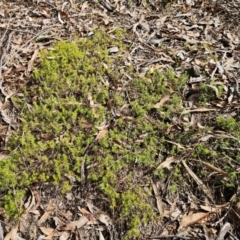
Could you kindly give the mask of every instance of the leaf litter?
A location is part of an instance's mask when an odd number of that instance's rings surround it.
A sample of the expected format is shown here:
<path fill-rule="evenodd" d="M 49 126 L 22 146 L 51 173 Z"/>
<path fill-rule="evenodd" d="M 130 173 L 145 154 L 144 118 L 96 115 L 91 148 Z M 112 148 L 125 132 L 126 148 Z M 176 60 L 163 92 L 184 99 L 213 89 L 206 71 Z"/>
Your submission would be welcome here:
<path fill-rule="evenodd" d="M 215 92 L 216 100 L 207 99 L 207 106 L 202 106 L 195 99 L 191 101 L 185 100 L 185 108 L 180 115 L 192 115 L 193 125 L 203 129 L 207 128 L 207 123 L 222 113 L 227 114 L 238 114 L 239 104 L 239 42 L 239 1 L 177 1 L 173 4 L 150 1 L 148 6 L 144 1 L 138 1 L 138 4 L 129 4 L 124 1 L 84 1 L 34 1 L 0 1 L 0 12 L 0 85 L 1 119 L 0 123 L 1 131 L 0 141 L 1 151 L 1 159 L 6 157 L 7 141 L 9 133 L 18 129 L 20 121 L 17 114 L 20 110 L 14 102 L 13 96 L 22 94 L 23 87 L 27 85 L 33 69 L 39 64 L 38 55 L 39 50 L 51 47 L 53 43 L 60 39 L 71 40 L 76 36 L 85 37 L 92 35 L 95 29 L 102 25 L 109 31 L 117 26 L 128 29 L 128 33 L 131 37 L 131 48 L 124 62 L 125 66 L 132 66 L 140 76 L 155 69 L 165 70 L 173 66 L 176 73 L 193 69 L 186 87 L 186 93 L 190 96 L 198 96 L 199 83 L 204 83 Z M 84 198 L 97 198 L 86 194 L 79 197 L 79 193 L 74 193 L 73 200 L 68 200 L 58 191 L 47 185 L 40 185 L 30 192 L 28 199 L 24 206 L 25 210 L 19 222 L 10 221 L 5 217 L 4 212 L 0 213 L 5 219 L 6 226 L 1 224 L 0 231 L 0 238 L 9 239 L 71 239 L 70 231 L 80 238 L 95 239 L 118 239 L 125 230 L 121 226 L 118 230 L 120 234 L 113 237 L 114 223 L 107 213 L 103 213 L 103 205 L 100 201 L 96 201 L 97 207 L 91 205 L 90 201 L 84 202 Z M 205 179 L 201 179 L 188 166 L 187 161 L 183 160 L 189 181 L 192 186 L 196 183 L 195 188 L 178 189 L 179 199 L 177 205 L 183 209 L 176 216 L 174 223 L 159 231 L 161 224 L 156 221 L 150 224 L 152 230 L 148 234 L 144 234 L 144 225 L 141 235 L 142 239 L 149 237 L 178 236 L 180 229 L 188 227 L 188 237 L 204 237 L 207 228 L 211 229 L 217 220 L 206 220 L 209 215 L 210 209 L 214 212 L 219 204 L 211 185 Z M 155 184 L 151 177 L 151 182 L 153 190 L 153 208 L 157 209 L 161 216 L 167 217 L 168 211 L 175 208 L 174 200 L 177 196 L 168 189 Z M 234 215 L 235 222 L 228 223 L 226 214 L 222 213 L 222 222 L 215 226 L 217 230 L 212 233 L 217 240 L 222 239 L 229 231 L 239 236 L 238 230 L 239 215 L 230 212 L 234 208 L 229 207 L 228 212 L 230 217 Z M 178 158 L 169 154 L 158 165 L 157 170 L 166 169 L 171 172 L 166 181 L 170 181 L 172 168 L 179 164 Z M 204 160 L 196 159 L 200 163 L 215 174 L 223 175 L 222 181 L 229 177 L 229 173 L 222 169 L 220 164 L 213 165 Z M 226 134 L 214 132 L 210 129 L 209 133 L 198 136 L 199 141 L 206 143 L 215 139 L 232 138 Z M 203 201 L 195 197 L 199 191 L 212 201 L 206 200 L 207 206 L 192 212 L 187 208 L 188 201 L 201 205 Z M 100 140 L 108 135 L 108 124 L 98 129 L 96 140 Z M 171 99 L 171 95 L 166 95 L 152 107 L 158 109 L 165 105 Z M 169 143 L 181 149 L 192 150 L 187 142 L 185 146 L 169 139 Z M 100 223 L 107 227 L 94 236 L 95 229 Z M 89 99 L 93 113 L 97 116 L 97 109 L 90 95 Z M 66 213 L 69 211 L 73 213 L 69 219 L 60 214 L 60 210 Z M 115 45 L 108 50 L 115 55 L 119 50 Z M 229 152 L 239 150 L 239 146 L 235 144 L 229 148 Z M 237 162 L 231 162 L 238 172 L 239 166 Z M 123 116 L 122 119 L 135 120 L 130 116 Z M 76 211 L 76 199 L 81 210 Z M 201 224 L 197 226 L 198 232 L 194 227 L 195 222 Z M 222 86 L 223 90 L 221 94 L 218 86 Z M 231 141 L 239 140 L 235 135 Z M 86 225 L 90 225 L 90 231 L 86 230 Z M 225 221 L 226 227 L 219 228 Z M 35 230 L 30 233 L 26 232 L 31 228 Z M 235 196 L 236 190 L 229 194 Z M 183 131 L 188 131 L 187 127 L 183 127 Z M 187 189 L 189 197 L 184 195 Z M 175 125 L 170 129 L 178 129 Z M 35 223 L 35 227 L 27 222 Z M 23 225 L 27 228 L 23 232 Z M 110 233 L 107 238 L 105 233 Z M 187 212 L 190 214 L 181 215 Z M 50 227 L 55 224 L 55 228 Z"/>

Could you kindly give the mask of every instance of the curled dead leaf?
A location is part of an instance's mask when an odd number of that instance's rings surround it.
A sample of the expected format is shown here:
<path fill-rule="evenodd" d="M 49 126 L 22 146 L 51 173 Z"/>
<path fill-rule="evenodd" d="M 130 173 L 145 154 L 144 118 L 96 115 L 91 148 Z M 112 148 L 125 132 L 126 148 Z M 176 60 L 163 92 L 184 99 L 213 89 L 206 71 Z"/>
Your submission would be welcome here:
<path fill-rule="evenodd" d="M 181 224 L 180 222 L 179 230 L 183 228 L 192 224 L 197 223 L 201 221 L 203 221 L 209 216 L 210 212 L 207 213 L 201 212 L 197 213 L 195 213 L 185 216 L 181 219 Z"/>
<path fill-rule="evenodd" d="M 159 101 L 161 102 L 159 102 L 154 105 L 154 108 L 158 108 L 157 109 L 163 105 L 163 104 L 169 100 L 170 96 L 171 95 L 166 95 Z"/>
<path fill-rule="evenodd" d="M 83 216 L 78 220 L 77 221 L 73 221 L 59 228 L 64 231 L 71 230 L 71 231 L 75 229 L 75 228 L 79 228 L 78 229 L 82 227 L 86 224 L 88 223 L 89 219 L 87 217 Z"/>
<path fill-rule="evenodd" d="M 174 156 L 170 156 L 172 157 L 167 157 L 165 161 L 160 164 L 156 169 L 157 170 L 164 168 L 171 169 L 171 164 L 177 160 Z"/>
<path fill-rule="evenodd" d="M 48 235 L 53 234 L 51 233 L 55 230 L 53 228 L 41 227 L 40 228 L 40 229 L 42 232 L 43 233 L 46 235 Z"/>
<path fill-rule="evenodd" d="M 16 239 L 18 229 L 19 223 L 19 221 L 18 221 L 11 230 L 5 237 L 4 240 L 11 240 Z"/>
<path fill-rule="evenodd" d="M 108 128 L 107 127 L 103 129 L 99 131 L 99 132 L 96 137 L 97 142 L 98 141 L 104 138 L 108 131 Z"/>
<path fill-rule="evenodd" d="M 107 215 L 103 213 L 99 213 L 101 214 L 97 214 L 96 218 L 101 222 L 105 224 L 106 226 L 110 226 L 113 225 L 111 218 Z"/>

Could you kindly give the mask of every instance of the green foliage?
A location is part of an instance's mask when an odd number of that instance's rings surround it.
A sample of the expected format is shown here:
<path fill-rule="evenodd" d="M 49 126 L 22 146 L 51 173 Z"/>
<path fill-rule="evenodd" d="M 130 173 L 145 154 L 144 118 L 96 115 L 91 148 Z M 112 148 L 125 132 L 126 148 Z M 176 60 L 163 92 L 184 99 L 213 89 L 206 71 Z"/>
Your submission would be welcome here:
<path fill-rule="evenodd" d="M 217 152 L 209 148 L 209 146 L 207 146 L 204 144 L 198 144 L 196 150 L 200 156 L 203 156 L 204 158 L 215 157 L 217 156 Z"/>
<path fill-rule="evenodd" d="M 218 116 L 216 119 L 217 126 L 218 126 L 222 129 L 226 131 L 232 131 L 236 129 L 237 125 L 237 124 L 234 118 L 232 117 L 226 117 L 226 118 L 222 116 Z"/>
<path fill-rule="evenodd" d="M 203 104 L 205 104 L 211 101 L 216 98 L 216 94 L 213 88 L 212 88 L 208 85 L 205 84 L 201 84 L 201 85 L 198 91 L 199 95 L 198 101 Z"/>
<path fill-rule="evenodd" d="M 18 218 L 23 210 L 20 206 L 22 205 L 22 200 L 25 194 L 25 190 L 9 190 L 7 194 L 4 197 L 4 207 L 7 215 L 12 216 L 16 219 Z"/>
<path fill-rule="evenodd" d="M 121 72 L 118 67 L 122 59 L 120 54 L 111 55 L 108 50 L 110 46 L 117 46 L 122 53 L 128 46 L 123 44 L 122 37 L 125 32 L 117 28 L 111 35 L 101 30 L 97 31 L 91 38 L 76 40 L 72 42 L 59 42 L 50 50 L 45 50 L 41 52 L 39 68 L 34 70 L 32 81 L 26 87 L 24 97 L 14 99 L 22 110 L 21 118 L 22 124 L 20 131 L 14 134 L 9 141 L 9 147 L 11 151 L 9 158 L 0 162 L 0 190 L 6 192 L 4 203 L 8 214 L 12 216 L 16 213 L 25 189 L 33 184 L 41 182 L 50 182 L 61 187 L 63 194 L 72 189 L 69 179 L 73 177 L 81 183 L 81 169 L 83 161 L 88 165 L 95 166 L 88 169 L 86 180 L 99 183 L 99 191 L 103 192 L 110 202 L 110 210 L 114 211 L 118 223 L 130 222 L 128 236 L 137 236 L 139 232 L 139 227 L 154 217 L 155 213 L 148 201 L 149 195 L 144 191 L 142 186 L 148 186 L 142 176 L 144 170 L 149 172 L 148 180 L 157 165 L 156 158 L 160 151 L 167 153 L 177 154 L 178 147 L 170 145 L 164 141 L 166 132 L 171 123 L 172 117 L 180 114 L 183 109 L 181 98 L 181 92 L 187 80 L 186 73 L 177 78 L 172 68 L 163 74 L 157 71 L 147 73 L 145 77 L 141 78 L 135 74 L 132 68 L 126 69 L 128 75 L 132 77 L 131 81 L 120 82 Z M 108 124 L 108 130 L 105 136 L 100 140 L 96 140 L 96 136 L 99 132 L 99 127 Z M 169 101 L 157 109 L 153 107 L 167 94 L 170 95 Z M 113 109 L 117 109 L 118 113 L 113 122 Z M 13 191 L 8 189 L 17 189 L 13 199 Z M 117 85 L 121 85 L 122 91 L 118 91 Z M 180 172 L 175 173 L 179 176 Z"/>
<path fill-rule="evenodd" d="M 221 85 L 219 85 L 217 86 L 218 92 L 218 96 L 216 97 L 220 98 L 222 96 L 224 89 L 225 88 Z"/>

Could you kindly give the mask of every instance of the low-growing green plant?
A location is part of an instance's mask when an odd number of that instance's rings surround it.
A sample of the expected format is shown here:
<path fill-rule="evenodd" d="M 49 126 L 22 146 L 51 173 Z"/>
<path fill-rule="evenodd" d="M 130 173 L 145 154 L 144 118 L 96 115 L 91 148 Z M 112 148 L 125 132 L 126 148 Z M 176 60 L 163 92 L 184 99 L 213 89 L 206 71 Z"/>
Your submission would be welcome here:
<path fill-rule="evenodd" d="M 149 187 L 152 177 L 162 181 L 167 177 L 169 181 L 169 190 L 174 193 L 180 189 L 182 181 L 192 181 L 190 177 L 181 163 L 173 163 L 169 169 L 157 168 L 165 157 L 173 156 L 179 159 L 189 159 L 200 160 L 188 165 L 201 179 L 205 179 L 209 172 L 209 167 L 197 164 L 203 160 L 227 172 L 231 179 L 221 180 L 221 188 L 234 189 L 239 177 L 232 163 L 240 161 L 240 156 L 237 150 L 239 143 L 239 118 L 220 116 L 210 118 L 210 113 L 201 113 L 202 123 L 198 125 L 191 121 L 187 122 L 181 117 L 184 109 L 182 91 L 189 77 L 184 73 L 176 76 L 174 69 L 170 68 L 164 72 L 150 71 L 142 78 L 135 73 L 133 66 L 129 66 L 124 69 L 119 67 L 123 61 L 124 51 L 130 47 L 122 42 L 126 32 L 118 28 L 110 34 L 101 29 L 86 39 L 76 39 L 72 42 L 59 41 L 49 50 L 41 51 L 39 67 L 34 70 L 32 78 L 26 86 L 23 97 L 16 97 L 12 99 L 21 111 L 21 128 L 10 137 L 9 142 L 10 157 L 0 161 L 0 191 L 4 195 L 2 203 L 8 215 L 16 218 L 21 214 L 22 199 L 27 188 L 37 183 L 48 182 L 60 186 L 63 194 L 71 190 L 73 186 L 69 179 L 76 179 L 74 187 L 83 181 L 94 182 L 97 187 L 94 191 L 101 191 L 106 197 L 109 204 L 109 212 L 115 223 L 120 225 L 126 223 L 128 230 L 126 234 L 126 239 L 133 238 L 139 235 L 140 227 L 158 216 L 148 201 L 153 190 Z M 199 97 L 196 104 L 203 106 L 209 102 L 221 96 L 222 87 L 218 86 L 219 93 L 216 97 L 216 90 L 208 85 L 203 84 L 198 88 Z M 120 52 L 114 55 L 108 51 L 111 46 L 117 46 Z M 184 117 L 191 120 L 191 112 Z M 166 101 L 161 102 L 165 97 Z"/>
<path fill-rule="evenodd" d="M 218 96 L 216 97 L 220 98 L 223 94 L 224 88 L 222 85 L 218 85 L 217 87 L 218 91 Z"/>
<path fill-rule="evenodd" d="M 216 119 L 217 126 L 218 126 L 222 129 L 226 131 L 232 131 L 236 129 L 237 125 L 237 124 L 234 118 L 232 117 L 228 117 L 218 116 Z"/>
<path fill-rule="evenodd" d="M 198 90 L 199 95 L 198 100 L 201 104 L 205 104 L 209 102 L 210 101 L 211 101 L 217 97 L 215 91 L 210 86 L 205 84 L 201 84 L 200 88 Z"/>
<path fill-rule="evenodd" d="M 158 164 L 156 157 L 161 152 L 177 154 L 179 148 L 165 142 L 167 131 L 172 122 L 172 118 L 183 111 L 181 92 L 187 80 L 185 72 L 177 78 L 172 68 L 163 74 L 157 71 L 147 73 L 145 77 L 140 77 L 135 74 L 132 68 L 126 68 L 127 74 L 131 76 L 132 80 L 124 80 L 119 67 L 122 57 L 122 52 L 129 47 L 123 44 L 124 31 L 117 29 L 109 35 L 103 30 L 96 31 L 92 37 L 68 42 L 61 41 L 57 43 L 49 50 L 42 51 L 40 57 L 40 66 L 34 70 L 32 79 L 25 88 L 24 97 L 14 98 L 15 102 L 22 111 L 21 116 L 21 127 L 19 131 L 13 134 L 9 141 L 10 156 L 0 162 L 0 190 L 5 192 L 4 205 L 8 215 L 12 216 L 17 214 L 25 188 L 40 182 L 50 182 L 61 187 L 63 193 L 71 190 L 72 186 L 69 180 L 73 176 L 79 184 L 82 180 L 98 182 L 98 191 L 102 191 L 109 200 L 110 204 L 109 211 L 115 211 L 115 220 L 120 223 L 129 222 L 129 231 L 127 235 L 133 237 L 138 235 L 140 226 L 153 218 L 156 214 L 148 202 L 149 195 L 145 192 L 143 186 L 147 186 L 153 172 Z M 170 96 L 168 101 L 157 109 L 153 107 L 166 95 Z M 113 46 L 118 46 L 120 54 L 111 54 L 108 49 Z M 86 179 L 83 179 L 81 168 L 91 165 L 86 172 Z M 143 172 L 149 172 L 148 178 L 143 178 Z M 116 87 L 121 85 L 121 91 Z M 16 194 L 12 195 L 15 188 Z"/>
<path fill-rule="evenodd" d="M 23 210 L 22 207 L 22 200 L 26 192 L 24 189 L 16 189 L 12 188 L 14 189 L 8 191 L 8 195 L 7 193 L 4 197 L 4 206 L 5 210 L 8 215 L 13 217 L 16 219 L 19 217 Z"/>

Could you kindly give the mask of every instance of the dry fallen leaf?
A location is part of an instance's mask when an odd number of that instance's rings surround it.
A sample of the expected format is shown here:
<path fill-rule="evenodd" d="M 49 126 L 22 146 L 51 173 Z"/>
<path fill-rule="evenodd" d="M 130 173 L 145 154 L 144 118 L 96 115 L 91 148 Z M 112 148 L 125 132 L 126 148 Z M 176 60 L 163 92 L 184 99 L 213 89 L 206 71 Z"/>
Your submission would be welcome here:
<path fill-rule="evenodd" d="M 66 240 L 70 239 L 70 233 L 68 232 L 63 232 L 60 237 L 59 240 Z"/>
<path fill-rule="evenodd" d="M 45 17 L 50 18 L 51 18 L 51 12 L 48 8 L 44 7 L 42 7 L 38 10 L 41 10 L 41 12 Z"/>
<path fill-rule="evenodd" d="M 208 212 L 221 212 L 223 208 L 224 209 L 225 209 L 230 205 L 229 201 L 227 204 L 222 205 L 208 206 L 200 205 L 200 208 L 205 211 Z"/>
<path fill-rule="evenodd" d="M 167 157 L 165 161 L 160 164 L 156 169 L 158 170 L 164 168 L 171 169 L 171 164 L 177 160 L 176 157 L 172 156 L 171 157 Z"/>
<path fill-rule="evenodd" d="M 237 70 L 235 69 L 240 68 L 240 65 L 238 61 L 237 61 L 232 57 L 233 58 L 229 58 L 224 64 L 224 70 L 227 71 L 227 72 Z"/>
<path fill-rule="evenodd" d="M 195 213 L 190 215 L 184 216 L 181 220 L 180 225 L 178 230 L 179 230 L 189 225 L 199 222 L 203 220 L 207 217 L 208 217 L 210 213 L 198 212 L 200 213 Z"/>
<path fill-rule="evenodd" d="M 83 208 L 78 207 L 79 211 L 86 217 L 90 220 L 89 221 L 87 224 L 99 224 L 99 222 L 92 213 Z"/>
<path fill-rule="evenodd" d="M 214 137 L 215 136 L 211 134 L 207 134 L 209 135 L 204 136 L 199 139 L 199 141 L 205 142 L 209 140 L 209 139 Z"/>
<path fill-rule="evenodd" d="M 104 138 L 108 131 L 108 125 L 107 127 L 102 129 L 103 130 L 100 130 L 96 137 L 96 141 L 97 139 L 98 141 Z"/>
<path fill-rule="evenodd" d="M 87 224 L 87 223 L 89 220 L 87 217 L 83 216 L 79 219 L 79 220 L 68 223 L 65 225 L 60 227 L 61 230 L 64 231 L 71 230 L 71 231 L 75 229 L 75 228 L 79 228 L 78 229 L 82 227 Z"/>
<path fill-rule="evenodd" d="M 113 225 L 112 221 L 109 216 L 101 212 L 100 214 L 96 214 L 96 218 L 101 222 L 105 224 L 107 226 L 109 226 Z"/>
<path fill-rule="evenodd" d="M 19 225 L 19 221 L 18 221 L 11 230 L 5 237 L 4 240 L 15 240 L 17 236 L 18 227 Z"/>
<path fill-rule="evenodd" d="M 185 147 L 178 143 L 172 141 L 166 140 L 165 141 L 177 146 L 177 147 L 181 149 L 185 149 Z"/>
<path fill-rule="evenodd" d="M 217 240 L 224 240 L 225 238 L 225 236 L 228 232 L 233 230 L 232 226 L 229 222 L 225 222 L 225 223 L 221 228 L 216 239 Z"/>
<path fill-rule="evenodd" d="M 55 237 L 59 236 L 59 232 L 58 234 L 57 230 L 53 230 L 49 235 L 46 235 L 48 236 L 43 239 L 46 240 L 50 240 L 54 237 Z"/>
<path fill-rule="evenodd" d="M 83 208 L 78 207 L 79 211 L 85 216 L 87 216 L 91 215 L 91 213 L 85 209 Z"/>
<path fill-rule="evenodd" d="M 88 207 L 90 211 L 94 216 L 96 219 L 103 223 L 107 226 L 109 226 L 113 224 L 111 218 L 106 214 L 90 202 L 88 201 L 86 202 Z"/>
<path fill-rule="evenodd" d="M 3 232 L 2 226 L 0 221 L 0 240 L 3 240 L 4 237 Z"/>
<path fill-rule="evenodd" d="M 154 105 L 154 108 L 158 108 L 157 109 L 163 105 L 163 104 L 169 100 L 170 96 L 171 95 L 166 95 L 159 101 L 161 102 L 159 102 Z"/>
<path fill-rule="evenodd" d="M 55 230 L 53 228 L 41 227 L 39 227 L 43 234 L 44 233 L 45 235 L 49 235 Z"/>
<path fill-rule="evenodd" d="M 216 111 L 217 109 L 210 108 L 200 107 L 201 108 L 197 108 L 185 109 L 181 114 L 183 115 L 188 113 L 199 112 L 205 112 L 212 111 Z"/>
<path fill-rule="evenodd" d="M 39 50 L 37 49 L 36 48 L 29 62 L 28 63 L 27 71 L 28 73 L 32 71 L 33 67 L 34 61 L 38 55 Z"/>
<path fill-rule="evenodd" d="M 89 102 L 89 104 L 95 117 L 98 117 L 97 105 L 95 104 L 91 95 L 89 93 L 87 98 Z"/>
<path fill-rule="evenodd" d="M 55 209 L 55 205 L 54 205 L 53 201 L 50 201 L 48 207 L 47 205 L 47 209 L 40 219 L 39 218 L 38 225 L 39 225 L 44 222 L 48 219 L 50 215 L 53 211 Z"/>
<path fill-rule="evenodd" d="M 200 163 L 204 165 L 211 170 L 212 170 L 219 173 L 220 174 L 221 174 L 226 177 L 230 178 L 229 174 L 221 169 L 216 167 L 209 163 L 205 162 L 201 160 L 198 161 L 202 162 Z"/>
<path fill-rule="evenodd" d="M 160 214 L 160 216 L 162 216 L 163 218 L 164 214 L 164 208 L 162 200 L 160 196 L 160 192 L 159 191 L 157 188 L 157 187 L 153 181 L 151 181 L 152 187 L 153 187 L 153 191 L 155 196 L 158 210 Z"/>
<path fill-rule="evenodd" d="M 88 1 L 84 1 L 81 7 L 81 14 L 87 7 L 88 9 L 89 5 Z"/>
<path fill-rule="evenodd" d="M 65 225 L 66 222 L 62 220 L 58 217 L 52 217 L 53 221 L 54 219 L 55 226 L 58 226 L 56 227 L 61 226 Z"/>
<path fill-rule="evenodd" d="M 28 199 L 27 203 L 24 204 L 25 209 L 26 207 L 25 213 L 28 213 L 36 203 L 34 194 L 33 193 L 31 189 L 30 188 L 31 195 Z"/>
<path fill-rule="evenodd" d="M 202 188 L 202 190 L 211 201 L 213 202 L 213 197 L 211 193 L 211 192 L 201 180 L 202 179 L 199 179 L 195 173 L 189 168 L 185 160 L 182 161 L 182 162 L 184 166 L 190 175 L 198 185 L 201 190 Z"/>
<path fill-rule="evenodd" d="M 105 240 L 105 239 L 101 231 L 99 231 L 99 240 Z"/>

